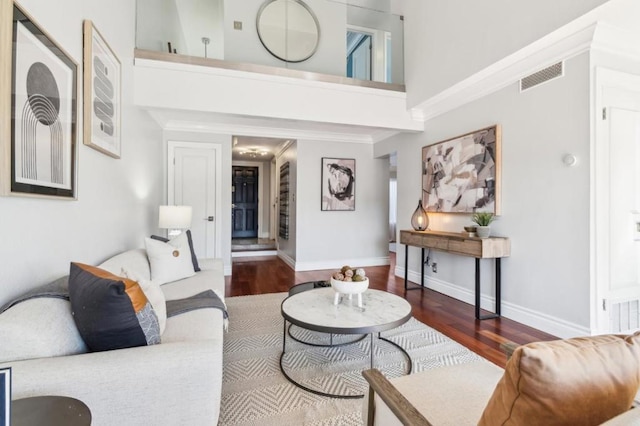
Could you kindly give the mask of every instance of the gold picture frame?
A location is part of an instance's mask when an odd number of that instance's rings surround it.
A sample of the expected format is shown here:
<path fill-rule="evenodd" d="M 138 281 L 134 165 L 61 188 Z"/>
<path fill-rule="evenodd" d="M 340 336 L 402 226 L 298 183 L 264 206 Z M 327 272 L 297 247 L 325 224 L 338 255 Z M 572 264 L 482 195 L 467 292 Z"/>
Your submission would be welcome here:
<path fill-rule="evenodd" d="M 490 212 L 496 215 L 501 214 L 501 128 L 498 124 L 448 139 L 422 148 L 422 199 L 424 208 L 429 212 L 460 213 Z"/>
<path fill-rule="evenodd" d="M 84 144 L 116 159 L 121 158 L 121 64 L 115 53 L 90 19 L 83 22 L 84 96 Z"/>

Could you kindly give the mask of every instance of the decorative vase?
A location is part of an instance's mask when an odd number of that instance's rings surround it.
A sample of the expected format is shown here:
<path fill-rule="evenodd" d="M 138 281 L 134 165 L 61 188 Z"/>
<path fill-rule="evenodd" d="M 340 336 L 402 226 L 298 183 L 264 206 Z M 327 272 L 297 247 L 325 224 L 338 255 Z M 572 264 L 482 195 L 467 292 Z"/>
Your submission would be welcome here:
<path fill-rule="evenodd" d="M 427 214 L 422 204 L 422 200 L 420 199 L 417 207 L 411 218 L 411 224 L 415 231 L 423 231 L 427 229 L 429 224 L 429 219 Z"/>
<path fill-rule="evenodd" d="M 477 226 L 477 228 L 476 233 L 479 238 L 488 238 L 490 235 L 490 226 Z"/>

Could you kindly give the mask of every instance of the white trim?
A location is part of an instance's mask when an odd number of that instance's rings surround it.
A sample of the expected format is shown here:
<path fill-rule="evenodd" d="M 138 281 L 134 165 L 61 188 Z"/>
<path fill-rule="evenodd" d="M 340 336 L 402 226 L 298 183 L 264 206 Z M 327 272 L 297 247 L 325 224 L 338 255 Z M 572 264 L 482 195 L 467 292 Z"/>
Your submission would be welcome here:
<path fill-rule="evenodd" d="M 274 256 L 278 255 L 278 254 L 277 250 L 264 250 L 262 251 L 246 251 L 232 252 L 232 258 L 257 257 L 268 256 Z"/>
<path fill-rule="evenodd" d="M 319 270 L 338 269 L 346 264 L 357 265 L 360 267 L 377 266 L 386 266 L 390 264 L 390 260 L 389 256 L 382 256 L 384 257 L 370 258 L 357 258 L 319 261 L 299 262 L 295 262 L 293 267 L 295 271 L 310 271 Z"/>
<path fill-rule="evenodd" d="M 411 109 L 411 116 L 413 120 L 421 119 L 426 121 L 495 92 L 519 80 L 523 77 L 556 63 L 578 55 L 586 51 L 590 48 L 596 29 L 596 24 L 588 19 L 577 20 L 555 31 L 533 43 L 497 62 L 443 91 Z"/>
<path fill-rule="evenodd" d="M 222 227 L 221 229 L 222 219 L 222 145 L 214 142 L 195 142 L 168 140 L 167 143 L 167 203 L 170 205 L 174 203 L 175 189 L 174 184 L 175 164 L 174 166 L 175 148 L 179 147 L 186 148 L 202 149 L 202 148 L 215 150 L 215 161 L 216 191 L 214 224 L 215 228 L 215 238 L 214 245 L 215 257 L 222 257 Z"/>
<path fill-rule="evenodd" d="M 232 265 L 228 264 L 225 264 L 224 267 L 224 275 L 227 276 L 231 276 L 232 274 Z"/>
<path fill-rule="evenodd" d="M 263 227 L 264 202 L 263 200 L 264 196 L 263 183 L 262 179 L 264 179 L 264 167 L 263 162 L 253 161 L 238 161 L 232 160 L 232 166 L 251 167 L 258 167 L 258 217 L 258 238 L 269 238 L 269 232 L 265 233 Z"/>
<path fill-rule="evenodd" d="M 584 327 L 561 319 L 511 303 L 502 300 L 502 316 L 561 338 L 565 338 L 589 335 L 591 332 L 588 327 Z M 441 293 L 472 305 L 475 303 L 475 296 L 474 292 L 468 289 L 430 276 L 425 278 L 425 286 L 430 289 Z M 483 294 L 481 297 L 481 308 L 494 312 L 495 307 L 495 298 Z M 409 269 L 408 280 L 415 284 L 420 282 L 420 273 Z M 404 277 L 404 268 L 400 266 L 396 266 L 394 274 L 399 277 Z"/>
<path fill-rule="evenodd" d="M 371 134 L 352 134 L 327 131 L 319 131 L 299 129 L 294 129 L 282 127 L 269 127 L 246 125 L 209 122 L 205 123 L 201 121 L 195 122 L 191 122 L 179 120 L 173 120 L 166 121 L 161 118 L 152 110 L 148 110 L 149 114 L 158 122 L 165 131 L 204 133 L 231 134 L 240 134 L 244 136 L 265 137 L 281 139 L 304 139 L 333 142 L 343 142 L 367 144 L 372 144 L 401 132 L 396 130 L 381 130 Z"/>
<path fill-rule="evenodd" d="M 596 30 L 596 34 L 592 46 L 592 50 L 608 53 L 620 57 L 624 57 L 636 61 L 640 58 L 640 32 L 627 31 L 617 27 L 604 23 L 600 23 Z"/>
<path fill-rule="evenodd" d="M 288 255 L 283 251 L 282 250 L 278 250 L 277 252 L 277 256 L 281 259 L 291 268 L 295 271 L 295 267 L 296 263 L 295 260 Z"/>
<path fill-rule="evenodd" d="M 135 58 L 133 64 L 137 67 L 204 74 L 265 82 L 271 82 L 285 85 L 298 86 L 327 89 L 345 92 L 358 93 L 399 99 L 406 98 L 406 92 L 390 90 L 354 85 L 320 81 L 284 76 L 213 67 L 149 59 Z"/>

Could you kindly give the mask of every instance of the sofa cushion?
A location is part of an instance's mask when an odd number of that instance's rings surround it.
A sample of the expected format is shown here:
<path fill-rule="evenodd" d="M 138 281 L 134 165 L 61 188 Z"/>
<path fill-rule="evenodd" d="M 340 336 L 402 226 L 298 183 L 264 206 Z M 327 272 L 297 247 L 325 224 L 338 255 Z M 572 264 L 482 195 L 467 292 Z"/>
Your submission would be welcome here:
<path fill-rule="evenodd" d="M 145 244 L 151 268 L 151 279 L 160 285 L 169 282 L 193 276 L 195 273 L 191 259 L 190 251 L 186 234 L 183 233 L 172 239 L 166 243 L 149 238 L 145 238 Z"/>
<path fill-rule="evenodd" d="M 117 276 L 107 271 L 91 266 L 73 262 L 70 267 L 69 292 L 74 320 L 83 339 L 91 351 L 100 351 L 156 344 L 160 342 L 159 322 L 151 304 L 138 283 L 130 279 Z"/>
<path fill-rule="evenodd" d="M 112 273 L 112 274 L 117 275 L 121 273 L 122 269 L 132 272 L 142 279 L 150 280 L 151 277 L 149 261 L 145 249 L 134 249 L 123 252 L 112 257 L 101 264 L 98 267 Z"/>
<path fill-rule="evenodd" d="M 87 352 L 87 348 L 77 329 L 71 314 L 71 306 L 68 300 L 56 298 L 44 297 L 27 300 L 14 305 L 0 315 L 0 362 L 28 359 L 70 355 Z"/>
<path fill-rule="evenodd" d="M 586 425 L 598 425 L 629 409 L 640 385 L 640 333 L 630 336 L 608 335 L 578 338 L 557 341 L 533 343 L 517 348 L 506 366 L 504 375 L 496 387 L 484 411 L 479 425 Z"/>
<path fill-rule="evenodd" d="M 198 259 L 195 253 L 192 236 L 190 229 L 185 231 L 187 238 L 191 255 L 191 259 L 193 266 L 195 272 L 199 272 L 201 270 L 198 262 Z M 151 235 L 150 239 L 154 239 L 160 241 L 167 243 L 169 239 L 164 237 L 155 235 Z"/>

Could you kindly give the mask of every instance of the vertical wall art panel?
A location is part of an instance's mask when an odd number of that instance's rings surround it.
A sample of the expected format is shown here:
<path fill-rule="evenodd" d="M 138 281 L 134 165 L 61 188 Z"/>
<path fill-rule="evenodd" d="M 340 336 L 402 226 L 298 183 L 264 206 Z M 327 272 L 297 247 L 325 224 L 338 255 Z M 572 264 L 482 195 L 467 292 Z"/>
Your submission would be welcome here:
<path fill-rule="evenodd" d="M 456 212 L 460 213 L 489 212 L 500 215 L 501 140 L 500 127 L 495 125 L 422 148 L 422 173 L 423 205 L 428 212 Z"/>
<path fill-rule="evenodd" d="M 18 7 L 14 5 L 13 15 L 12 130 L 11 192 L 16 193 L 51 195 L 75 198 L 75 171 L 77 84 L 77 65 L 45 32 L 38 27 L 30 17 Z"/>
<path fill-rule="evenodd" d="M 280 177 L 279 200 L 279 236 L 284 239 L 289 239 L 289 219 L 290 221 L 289 205 L 290 172 L 289 166 L 289 162 L 285 162 L 280 168 Z"/>
<path fill-rule="evenodd" d="M 120 132 L 121 108 L 121 65 L 117 57 L 90 20 L 84 20 L 84 143 L 102 152 L 115 158 L 120 158 L 121 152 L 121 136 Z"/>
<path fill-rule="evenodd" d="M 355 210 L 355 159 L 322 158 L 322 175 L 321 180 L 322 184 L 321 199 L 321 211 L 351 211 Z"/>
<path fill-rule="evenodd" d="M 0 369 L 0 425 L 10 425 L 11 421 L 11 368 L 6 368 Z"/>

